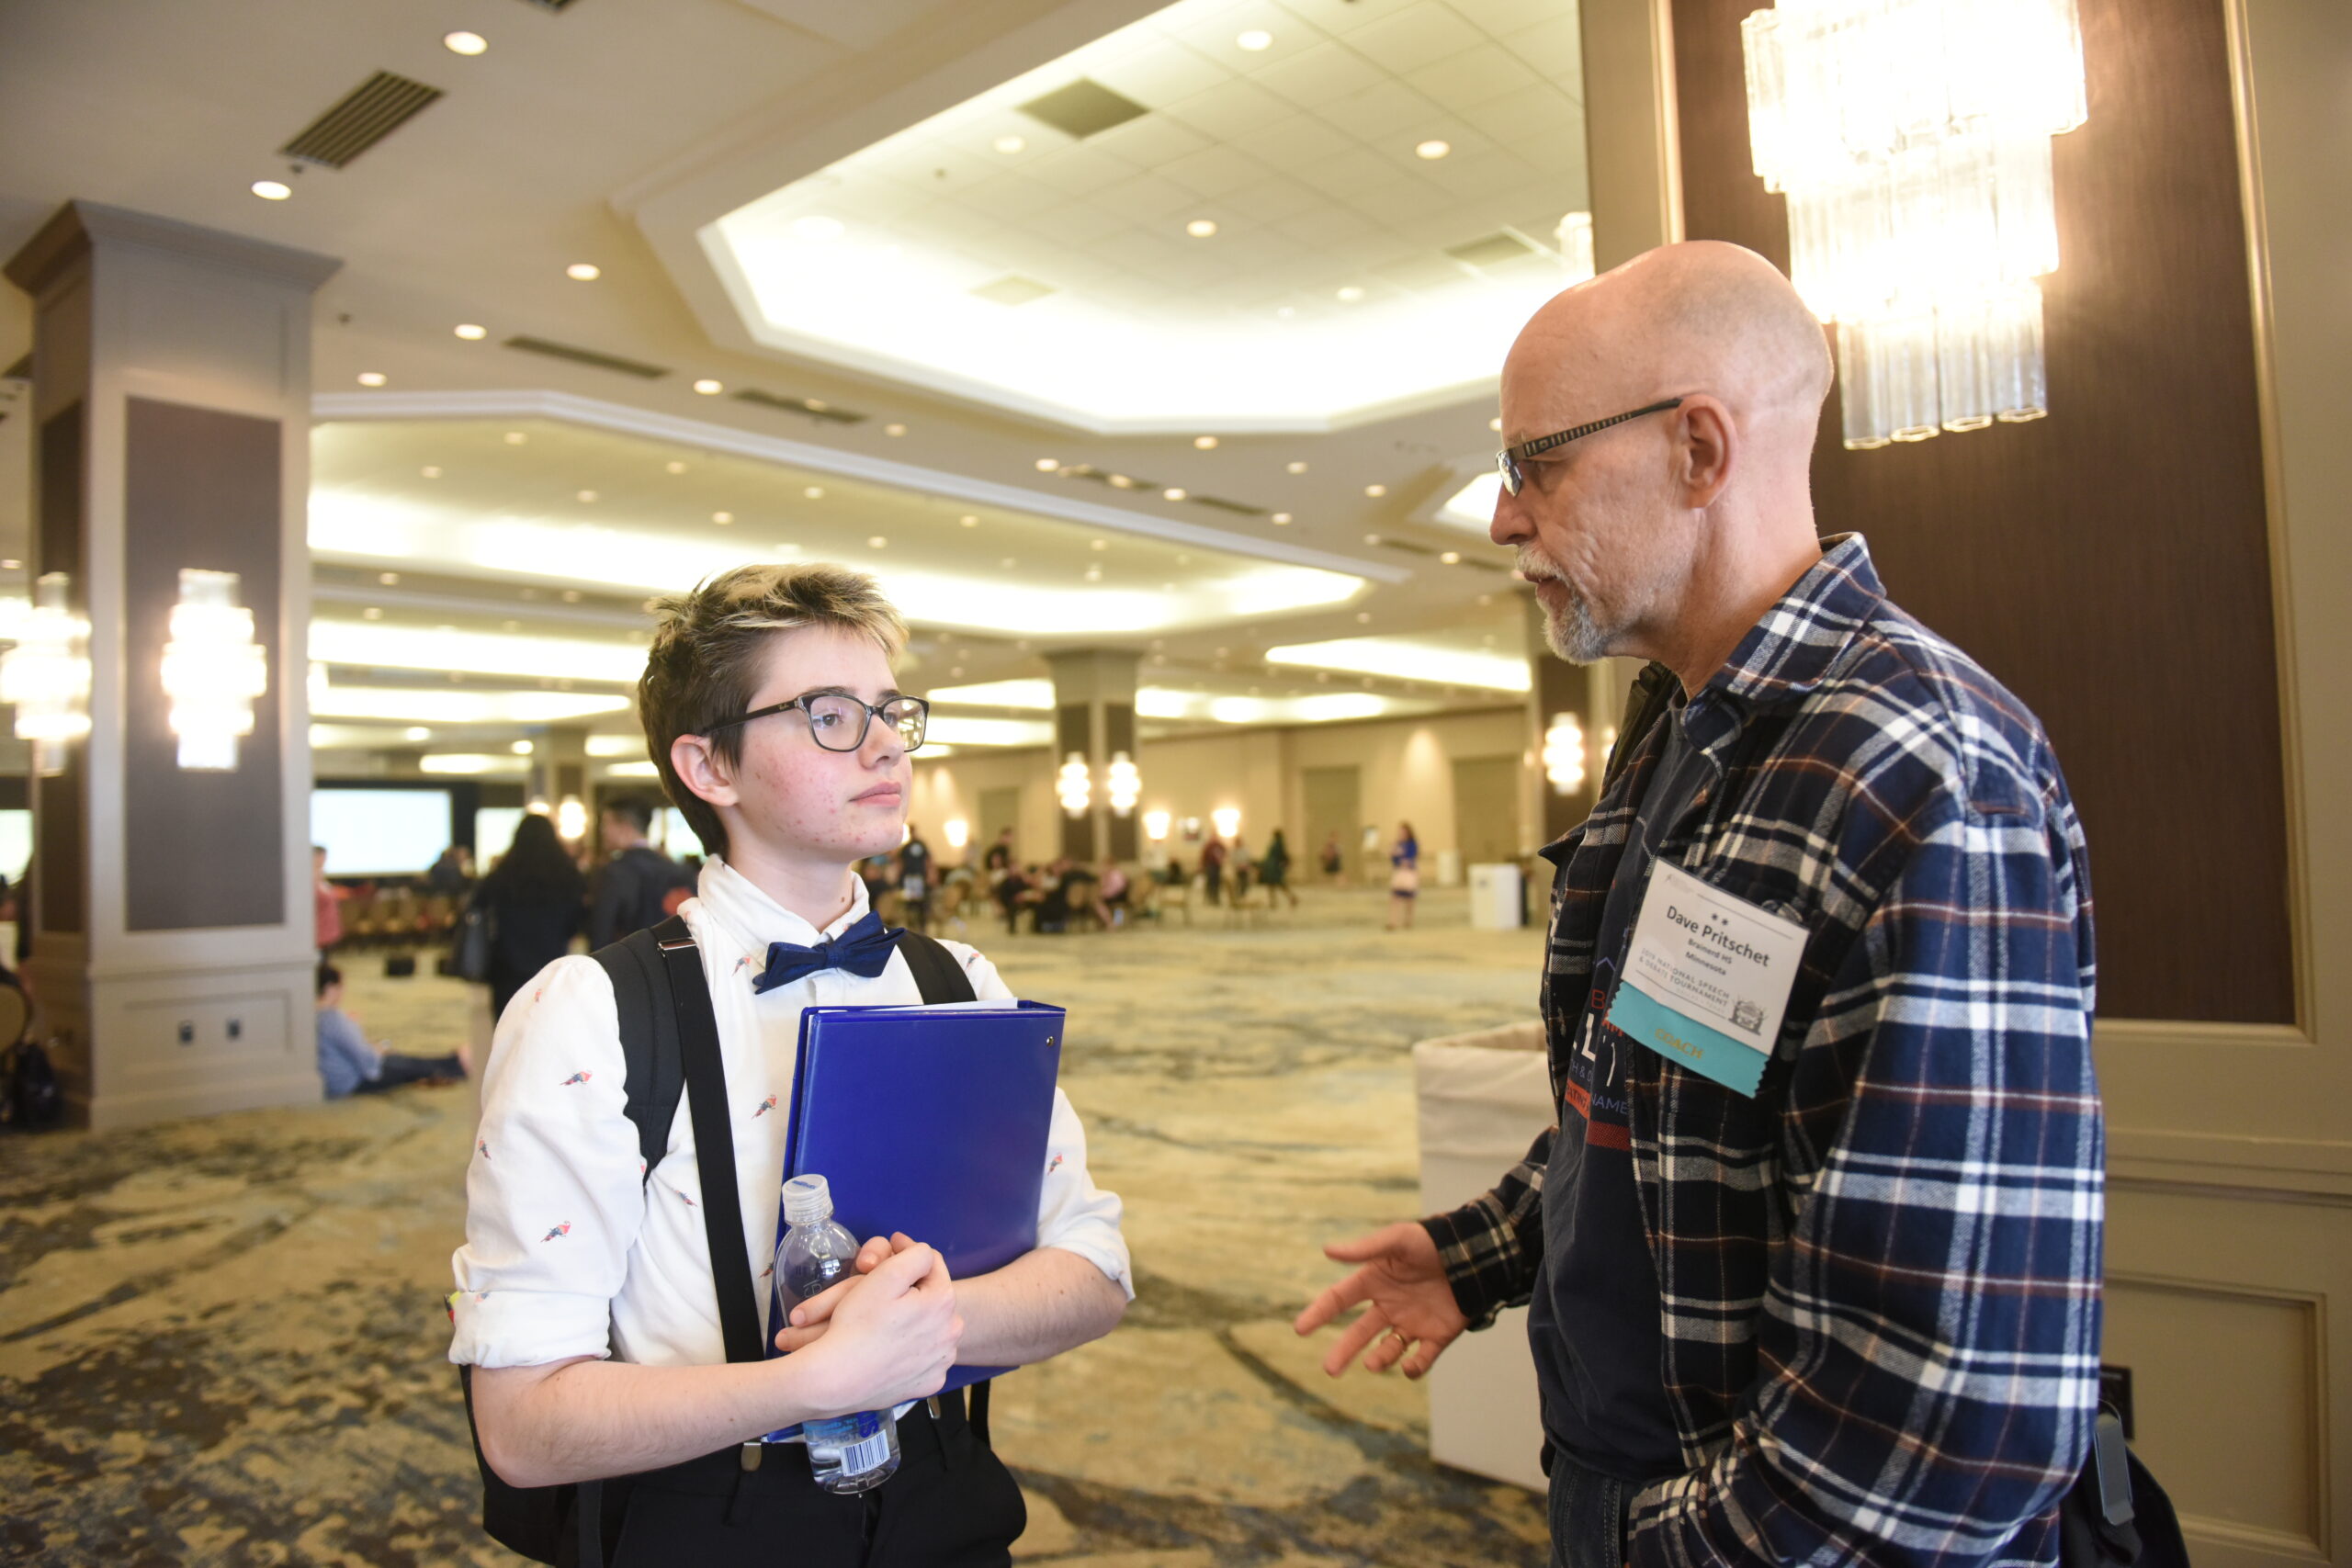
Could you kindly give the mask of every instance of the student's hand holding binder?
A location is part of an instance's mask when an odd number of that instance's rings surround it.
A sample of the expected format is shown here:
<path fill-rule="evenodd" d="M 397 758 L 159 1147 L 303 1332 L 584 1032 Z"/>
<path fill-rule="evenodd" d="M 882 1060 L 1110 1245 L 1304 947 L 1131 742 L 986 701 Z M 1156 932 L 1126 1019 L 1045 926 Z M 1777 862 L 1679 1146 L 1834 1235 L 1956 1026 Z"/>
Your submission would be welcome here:
<path fill-rule="evenodd" d="M 918 1245 L 901 1232 L 887 1237 L 876 1235 L 865 1241 L 854 1259 L 854 1274 L 792 1309 L 787 1325 L 775 1335 L 776 1348 L 787 1353 L 808 1348 L 825 1336 L 845 1294 L 893 1257 L 902 1255 Z"/>
<path fill-rule="evenodd" d="M 964 1327 L 944 1258 L 934 1249 L 910 1241 L 871 1269 L 801 1304 L 804 1311 L 830 1299 L 822 1351 L 807 1359 L 802 1393 L 824 1414 L 845 1414 L 889 1406 L 937 1393 L 955 1361 Z"/>

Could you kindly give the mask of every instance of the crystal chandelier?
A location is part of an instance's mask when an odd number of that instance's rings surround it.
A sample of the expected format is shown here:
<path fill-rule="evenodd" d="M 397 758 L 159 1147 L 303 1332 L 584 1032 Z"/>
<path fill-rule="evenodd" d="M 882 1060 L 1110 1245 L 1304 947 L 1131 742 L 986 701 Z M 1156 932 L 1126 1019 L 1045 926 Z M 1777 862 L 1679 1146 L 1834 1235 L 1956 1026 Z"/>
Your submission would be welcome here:
<path fill-rule="evenodd" d="M 64 572 L 44 573 L 35 584 L 35 600 L 16 633 L 17 646 L 0 657 L 0 701 L 15 705 L 14 733 L 32 743 L 36 773 L 56 777 L 64 771 L 68 743 L 90 734 L 91 664 L 87 650 L 89 623 L 70 605 L 70 577 Z"/>
<path fill-rule="evenodd" d="M 169 615 L 170 639 L 162 652 L 162 684 L 170 703 L 168 724 L 178 740 L 178 766 L 189 771 L 233 771 L 237 766 L 239 739 L 254 731 L 254 702 L 267 691 L 266 652 L 255 642 L 254 612 L 234 603 L 240 583 L 239 573 L 185 569 L 179 572 L 179 600 Z"/>
<path fill-rule="evenodd" d="M 1847 448 L 1869 448 L 2046 414 L 2041 278 L 2059 265 L 2050 139 L 2082 124 L 2087 113 L 2076 0 L 1782 0 L 1743 22 L 1755 173 L 1788 201 L 1792 280 L 1816 315 L 1838 325 Z"/>
<path fill-rule="evenodd" d="M 1056 780 L 1057 793 L 1061 807 L 1070 818 L 1084 816 L 1091 807 L 1092 787 L 1090 768 L 1082 753 L 1071 750 L 1057 772 Z"/>

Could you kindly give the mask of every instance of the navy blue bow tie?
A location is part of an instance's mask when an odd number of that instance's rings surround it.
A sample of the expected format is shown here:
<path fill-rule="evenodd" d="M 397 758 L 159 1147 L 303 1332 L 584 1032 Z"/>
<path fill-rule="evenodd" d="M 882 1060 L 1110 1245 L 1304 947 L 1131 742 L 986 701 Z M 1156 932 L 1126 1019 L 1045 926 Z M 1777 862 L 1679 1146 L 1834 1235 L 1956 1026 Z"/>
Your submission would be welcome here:
<path fill-rule="evenodd" d="M 762 993 L 828 968 L 837 967 L 865 978 L 881 976 L 904 931 L 886 928 L 877 914 L 871 911 L 839 936 L 809 946 L 779 942 L 770 943 L 765 970 L 752 981 L 755 993 Z"/>

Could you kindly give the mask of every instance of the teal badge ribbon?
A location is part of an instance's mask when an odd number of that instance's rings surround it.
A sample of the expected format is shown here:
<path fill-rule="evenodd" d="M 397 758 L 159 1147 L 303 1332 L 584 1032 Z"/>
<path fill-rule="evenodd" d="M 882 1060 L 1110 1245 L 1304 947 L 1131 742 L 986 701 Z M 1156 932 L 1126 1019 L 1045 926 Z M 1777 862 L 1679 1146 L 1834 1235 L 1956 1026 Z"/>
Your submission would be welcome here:
<path fill-rule="evenodd" d="M 1656 1000 L 1629 981 L 1620 981 L 1606 1022 L 1669 1062 L 1698 1073 L 1744 1096 L 1753 1097 L 1769 1055 Z"/>

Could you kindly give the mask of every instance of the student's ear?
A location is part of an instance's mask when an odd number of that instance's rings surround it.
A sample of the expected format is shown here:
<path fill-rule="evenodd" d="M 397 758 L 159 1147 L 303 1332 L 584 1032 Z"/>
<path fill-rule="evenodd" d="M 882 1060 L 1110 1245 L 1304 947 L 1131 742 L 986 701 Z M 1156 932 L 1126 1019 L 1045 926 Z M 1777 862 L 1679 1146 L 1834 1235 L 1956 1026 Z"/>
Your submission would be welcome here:
<path fill-rule="evenodd" d="M 731 772 L 707 736 L 685 734 L 674 739 L 670 754 L 673 767 L 683 784 L 695 795 L 713 805 L 737 805 L 739 797 L 731 778 Z"/>

